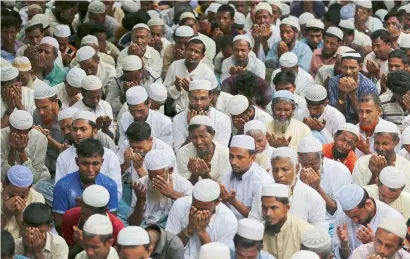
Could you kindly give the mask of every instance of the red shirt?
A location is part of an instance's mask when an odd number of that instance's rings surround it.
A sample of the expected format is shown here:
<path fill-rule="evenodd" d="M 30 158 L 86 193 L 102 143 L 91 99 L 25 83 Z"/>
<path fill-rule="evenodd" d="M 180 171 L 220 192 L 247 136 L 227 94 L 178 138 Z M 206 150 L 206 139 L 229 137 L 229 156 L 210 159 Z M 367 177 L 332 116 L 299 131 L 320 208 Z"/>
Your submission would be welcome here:
<path fill-rule="evenodd" d="M 352 151 L 350 151 L 345 159 L 338 159 L 338 161 L 339 161 L 345 165 L 349 170 L 352 174 L 356 161 L 357 161 L 357 157 L 355 153 Z M 328 144 L 324 144 L 323 147 L 323 155 L 328 158 L 334 160 L 333 153 L 333 147 L 334 143 L 330 143 Z"/>
<path fill-rule="evenodd" d="M 63 215 L 62 228 L 62 236 L 65 240 L 68 246 L 72 246 L 75 245 L 74 237 L 74 233 L 73 226 L 78 226 L 81 216 L 81 209 L 80 207 L 76 207 L 66 211 L 67 212 Z M 116 243 L 118 234 L 120 230 L 124 228 L 124 225 L 120 219 L 119 219 L 114 215 L 110 213 L 107 213 L 111 222 L 113 226 L 113 230 L 114 246 Z"/>

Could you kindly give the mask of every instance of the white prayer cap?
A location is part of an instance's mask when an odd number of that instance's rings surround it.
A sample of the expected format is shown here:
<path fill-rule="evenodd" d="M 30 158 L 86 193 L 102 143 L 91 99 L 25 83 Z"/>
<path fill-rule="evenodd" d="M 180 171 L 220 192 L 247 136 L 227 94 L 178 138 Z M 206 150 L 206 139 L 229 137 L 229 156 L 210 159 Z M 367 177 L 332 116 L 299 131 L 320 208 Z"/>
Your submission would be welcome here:
<path fill-rule="evenodd" d="M 39 85 L 34 88 L 34 99 L 36 100 L 40 100 L 56 96 L 57 93 L 56 88 L 52 87 L 51 87 L 45 83 Z"/>
<path fill-rule="evenodd" d="M 243 95 L 234 95 L 236 96 L 232 96 L 228 102 L 228 106 L 227 104 L 228 109 L 228 113 L 235 116 L 235 115 L 239 115 L 246 111 L 247 110 L 249 106 L 249 102 L 247 97 Z"/>
<path fill-rule="evenodd" d="M 194 81 L 190 81 L 189 86 L 189 91 L 198 90 L 206 90 L 211 91 L 212 89 L 212 85 L 210 81 L 208 80 L 192 80 Z"/>
<path fill-rule="evenodd" d="M 34 19 L 30 20 L 26 23 L 25 27 L 25 31 L 27 31 L 27 29 L 33 26 L 41 24 L 44 30 L 43 24 L 39 21 L 33 20 Z"/>
<path fill-rule="evenodd" d="M 396 235 L 402 239 L 404 239 L 406 238 L 407 228 L 405 221 L 402 219 L 394 218 L 384 218 L 378 228 L 381 228 Z"/>
<path fill-rule="evenodd" d="M 87 120 L 95 123 L 96 121 L 96 117 L 95 113 L 88 111 L 77 111 L 74 115 L 72 121 L 79 120 Z"/>
<path fill-rule="evenodd" d="M 327 247 L 331 247 L 332 243 L 331 239 L 328 233 L 317 227 L 312 227 L 314 228 L 311 228 L 305 232 L 304 233 L 302 237 L 302 242 L 303 246 L 308 248 L 309 249 L 318 249 Z"/>
<path fill-rule="evenodd" d="M 207 7 L 206 13 L 210 12 L 217 13 L 218 10 L 221 5 L 222 4 L 215 3 L 211 3 L 208 8 Z"/>
<path fill-rule="evenodd" d="M 379 17 L 381 21 L 385 21 L 384 20 L 385 15 L 389 12 L 385 9 L 380 9 L 376 11 L 375 14 L 375 15 Z"/>
<path fill-rule="evenodd" d="M 406 7 L 410 4 L 405 4 L 407 5 L 403 5 L 399 7 L 397 11 L 404 10 L 406 10 Z"/>
<path fill-rule="evenodd" d="M 345 46 L 340 46 L 336 52 L 336 55 L 342 55 L 347 52 L 354 51 L 355 51 L 355 50 L 349 47 Z"/>
<path fill-rule="evenodd" d="M 300 29 L 300 26 L 298 22 L 297 18 L 288 17 L 286 18 L 281 21 L 281 25 L 288 25 L 292 26 L 296 28 L 299 33 Z"/>
<path fill-rule="evenodd" d="M 168 156 L 166 154 L 163 150 L 157 149 L 153 149 L 147 153 L 144 159 L 144 162 L 147 170 L 158 170 L 167 168 L 170 165 Z"/>
<path fill-rule="evenodd" d="M 160 14 L 155 10 L 148 10 L 147 13 L 150 17 L 151 18 L 160 18 Z"/>
<path fill-rule="evenodd" d="M 286 68 L 290 68 L 296 66 L 298 63 L 298 58 L 296 54 L 292 52 L 287 52 L 283 54 L 282 54 L 280 58 L 279 59 L 279 65 Z"/>
<path fill-rule="evenodd" d="M 189 123 L 189 126 L 194 125 L 203 125 L 213 127 L 213 123 L 210 117 L 202 115 L 197 115 L 192 118 Z"/>
<path fill-rule="evenodd" d="M 98 38 L 96 36 L 92 35 L 88 35 L 84 37 L 83 37 L 81 41 L 81 46 L 83 46 L 91 44 L 96 44 L 94 45 L 99 46 Z M 77 54 L 78 56 L 78 51 Z"/>
<path fill-rule="evenodd" d="M 139 9 L 139 7 L 136 2 L 132 1 L 123 1 L 121 5 L 121 8 L 127 12 L 132 13 L 134 13 L 138 11 Z"/>
<path fill-rule="evenodd" d="M 280 98 L 285 98 L 291 100 L 295 101 L 294 100 L 294 94 L 292 92 L 285 90 L 279 90 L 281 91 L 277 91 L 274 96 L 273 99 Z"/>
<path fill-rule="evenodd" d="M 252 121 L 248 121 L 244 126 L 244 132 L 245 134 L 250 131 L 253 130 L 260 130 L 264 134 L 266 133 L 266 129 L 265 125 L 262 121 L 256 120 L 250 120 Z"/>
<path fill-rule="evenodd" d="M 388 187 L 388 188 L 397 189 L 404 187 L 406 182 L 406 178 L 404 173 L 401 169 L 391 166 L 387 166 L 381 170 L 379 177 L 379 181 L 384 185 Z"/>
<path fill-rule="evenodd" d="M 16 57 L 13 62 L 13 66 L 17 68 L 19 72 L 20 71 L 30 71 L 32 68 L 30 60 L 27 57 L 23 56 L 19 56 L 21 57 Z"/>
<path fill-rule="evenodd" d="M 135 25 L 132 29 L 133 30 L 141 28 L 146 29 L 146 30 L 150 31 L 150 28 L 145 24 L 143 23 L 139 23 Z"/>
<path fill-rule="evenodd" d="M 235 12 L 234 19 L 234 23 L 238 24 L 239 25 L 244 25 L 246 21 L 246 19 L 245 15 L 240 12 L 236 11 L 238 12 Z"/>
<path fill-rule="evenodd" d="M 7 60 L 3 58 L 1 58 L 1 62 L 0 65 L 1 67 L 8 66 L 12 66 L 12 64 Z M 17 57 L 14 59 L 15 60 Z M 31 68 L 31 63 L 30 66 Z M 19 71 L 21 71 L 20 69 Z"/>
<path fill-rule="evenodd" d="M 179 23 L 180 22 L 186 18 L 191 18 L 195 20 L 196 20 L 195 14 L 191 12 L 185 12 L 182 14 L 181 15 L 179 19 Z"/>
<path fill-rule="evenodd" d="M 59 49 L 59 45 L 58 41 L 55 38 L 47 36 L 45 37 L 40 41 L 40 45 L 42 44 L 46 44 L 50 45 L 54 47 L 58 50 Z"/>
<path fill-rule="evenodd" d="M 30 129 L 33 125 L 33 119 L 32 115 L 28 112 L 24 110 L 16 110 L 12 112 L 9 118 L 9 122 L 12 127 L 19 130 L 25 130 Z"/>
<path fill-rule="evenodd" d="M 41 6 L 37 4 L 33 4 L 29 5 L 27 10 L 34 10 L 34 9 L 43 11 Z"/>
<path fill-rule="evenodd" d="M 408 126 L 403 130 L 402 135 L 402 140 L 403 144 L 408 145 L 410 144 L 410 127 Z"/>
<path fill-rule="evenodd" d="M 324 30 L 324 24 L 321 20 L 317 19 L 309 19 L 306 23 L 306 28 L 318 28 Z"/>
<path fill-rule="evenodd" d="M 147 25 L 150 27 L 151 26 L 163 26 L 165 25 L 164 21 L 160 18 L 152 18 L 148 21 Z"/>
<path fill-rule="evenodd" d="M 306 12 L 302 13 L 299 17 L 299 23 L 300 25 L 304 25 L 306 24 L 307 26 L 307 22 L 310 20 L 316 19 L 315 18 L 315 17 L 312 13 L 308 12 Z"/>
<path fill-rule="evenodd" d="M 134 246 L 145 245 L 150 243 L 150 240 L 149 235 L 145 229 L 138 226 L 130 226 L 123 228 L 119 233 L 117 239 L 117 243 L 118 245 L 127 246 Z"/>
<path fill-rule="evenodd" d="M 100 214 L 94 214 L 88 218 L 83 227 L 83 231 L 90 234 L 99 235 L 108 235 L 113 233 L 113 227 L 111 222 L 108 216 Z"/>
<path fill-rule="evenodd" d="M 192 37 L 194 36 L 194 32 L 192 28 L 188 26 L 182 25 L 184 26 L 179 26 L 175 31 L 175 36 L 180 37 Z"/>
<path fill-rule="evenodd" d="M 199 254 L 199 259 L 230 259 L 230 251 L 229 247 L 225 244 L 217 242 L 211 242 L 201 246 Z"/>
<path fill-rule="evenodd" d="M 218 183 L 213 180 L 209 179 L 202 179 L 195 184 L 193 188 L 192 195 L 194 199 L 204 202 L 209 202 L 214 201 L 218 199 L 220 194 L 220 187 Z"/>
<path fill-rule="evenodd" d="M 19 76 L 19 72 L 18 69 L 12 66 L 2 66 L 1 69 L 1 82 L 9 81 L 14 79 L 18 77 Z"/>
<path fill-rule="evenodd" d="M 347 52 L 343 54 L 342 53 L 342 58 L 361 58 L 361 57 L 360 53 L 354 52 Z"/>
<path fill-rule="evenodd" d="M 325 87 L 316 84 L 307 88 L 306 94 L 305 96 L 306 100 L 314 102 L 319 102 L 325 100 L 327 97 L 327 92 L 325 88 Z"/>
<path fill-rule="evenodd" d="M 78 67 L 74 67 L 68 71 L 66 78 L 67 83 L 72 87 L 77 88 L 81 88 L 82 84 L 82 82 L 87 75 L 85 71 L 82 69 Z"/>
<path fill-rule="evenodd" d="M 403 9 L 404 9 L 407 14 L 409 14 L 410 12 L 410 4 L 406 4 L 408 5 L 405 5 Z"/>
<path fill-rule="evenodd" d="M 273 15 L 272 14 L 272 9 L 271 5 L 268 5 L 270 4 L 263 2 L 261 2 L 257 4 L 255 8 L 255 14 L 260 10 L 265 10 L 269 12 L 269 14 Z"/>
<path fill-rule="evenodd" d="M 376 127 L 375 128 L 374 133 L 400 133 L 399 129 L 398 129 L 397 125 L 391 122 L 386 121 L 382 123 L 378 123 Z"/>
<path fill-rule="evenodd" d="M 340 126 L 338 130 L 339 131 L 345 131 L 355 134 L 358 138 L 359 139 L 360 139 L 360 135 L 359 128 L 357 126 L 350 123 L 345 123 L 341 125 Z"/>
<path fill-rule="evenodd" d="M 341 40 L 343 40 L 343 32 L 340 28 L 333 26 L 332 26 L 327 29 L 326 34 L 330 34 L 335 36 Z"/>
<path fill-rule="evenodd" d="M 289 147 L 279 147 L 274 150 L 271 155 L 271 159 L 273 159 L 279 157 L 284 157 L 288 158 L 293 162 L 291 163 L 295 164 L 298 162 L 298 159 L 296 151 Z"/>
<path fill-rule="evenodd" d="M 356 6 L 364 7 L 364 8 L 368 9 L 372 9 L 372 4 L 370 0 L 356 0 L 355 2 Z"/>
<path fill-rule="evenodd" d="M 289 259 L 320 259 L 319 255 L 311 251 L 307 250 L 302 250 L 297 252 Z"/>
<path fill-rule="evenodd" d="M 262 188 L 262 197 L 270 197 L 285 198 L 289 198 L 289 187 L 290 186 L 276 183 L 269 183 L 271 184 L 264 185 Z"/>
<path fill-rule="evenodd" d="M 340 27 L 347 29 L 352 30 L 356 29 L 353 27 L 355 27 L 353 21 L 349 20 L 340 20 L 339 24 L 339 28 Z"/>
<path fill-rule="evenodd" d="M 135 55 L 127 55 L 122 61 L 122 70 L 125 71 L 136 71 L 141 69 L 142 67 L 142 63 L 141 58 Z"/>
<path fill-rule="evenodd" d="M 99 1 L 94 1 L 90 3 L 88 7 L 88 11 L 91 13 L 98 14 L 104 14 L 106 12 L 106 8 L 104 4 L 105 3 L 103 3 Z"/>
<path fill-rule="evenodd" d="M 359 205 L 362 200 L 364 196 L 364 190 L 361 186 L 354 184 L 348 184 L 344 185 L 338 190 L 336 194 L 336 199 L 340 202 L 341 206 L 344 211 L 349 211 L 353 209 Z"/>
<path fill-rule="evenodd" d="M 82 80 L 81 87 L 85 90 L 90 91 L 94 90 L 98 90 L 102 88 L 102 83 L 100 78 L 96 76 L 92 75 L 88 75 Z"/>
<path fill-rule="evenodd" d="M 76 56 L 76 60 L 79 62 L 81 62 L 89 59 L 95 56 L 96 52 L 91 46 L 83 46 L 77 51 Z"/>
<path fill-rule="evenodd" d="M 290 6 L 288 4 L 282 3 L 281 5 L 282 15 L 285 16 L 286 16 L 290 14 Z"/>
<path fill-rule="evenodd" d="M 58 121 L 65 120 L 63 119 L 73 118 L 74 114 L 80 110 L 74 107 L 69 107 L 60 111 L 59 112 L 58 117 Z"/>
<path fill-rule="evenodd" d="M 93 184 L 85 189 L 83 192 L 82 197 L 82 201 L 87 205 L 93 207 L 99 208 L 107 206 L 108 203 L 110 198 L 110 195 L 108 191 L 105 187 L 95 184 Z"/>
<path fill-rule="evenodd" d="M 297 150 L 298 153 L 306 153 L 321 152 L 323 151 L 322 144 L 315 138 L 311 136 L 308 136 L 304 138 L 299 142 Z"/>
<path fill-rule="evenodd" d="M 248 42 L 251 46 L 251 48 L 253 44 L 249 37 L 245 35 L 238 35 L 233 38 L 233 42 L 240 40 L 244 40 Z"/>
<path fill-rule="evenodd" d="M 142 103 L 146 101 L 148 97 L 148 95 L 144 87 L 140 86 L 133 86 L 126 91 L 126 96 L 127 104 L 130 105 L 137 105 Z"/>
<path fill-rule="evenodd" d="M 70 27 L 64 24 L 59 24 L 55 26 L 54 31 L 54 36 L 59 37 L 69 37 L 71 34 Z"/>
<path fill-rule="evenodd" d="M 204 40 L 203 40 L 199 37 L 197 36 L 192 38 L 188 41 L 188 45 L 192 40 L 197 40 L 201 42 L 205 45 L 205 49 L 206 51 L 206 46 Z"/>
<path fill-rule="evenodd" d="M 49 15 L 43 14 L 37 14 L 32 17 L 33 22 L 34 21 L 37 21 L 41 23 L 43 25 L 43 29 L 44 29 L 50 26 L 50 22 L 48 16 Z"/>
<path fill-rule="evenodd" d="M 239 220 L 238 225 L 237 234 L 242 237 L 251 240 L 259 241 L 263 239 L 264 231 L 264 225 L 260 222 L 259 221 L 247 218 L 242 218 L 244 219 Z"/>
<path fill-rule="evenodd" d="M 250 150 L 255 150 L 255 140 L 251 137 L 247 135 L 237 135 L 233 136 L 230 143 L 230 147 L 233 148 L 233 147 L 245 149 Z"/>
<path fill-rule="evenodd" d="M 167 98 L 167 90 L 165 86 L 161 83 L 153 83 L 146 88 L 147 93 L 150 99 L 156 102 L 161 103 L 165 102 Z"/>

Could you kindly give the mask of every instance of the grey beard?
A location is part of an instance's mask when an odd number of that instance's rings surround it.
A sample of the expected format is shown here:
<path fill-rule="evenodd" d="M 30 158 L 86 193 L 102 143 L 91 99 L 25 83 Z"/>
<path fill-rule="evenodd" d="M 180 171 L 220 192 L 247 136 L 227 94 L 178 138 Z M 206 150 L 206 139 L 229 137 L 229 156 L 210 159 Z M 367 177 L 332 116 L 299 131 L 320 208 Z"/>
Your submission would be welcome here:
<path fill-rule="evenodd" d="M 197 149 L 197 153 L 200 158 L 207 158 L 209 155 L 210 151 L 209 149 L 204 151 L 198 151 Z"/>
<path fill-rule="evenodd" d="M 281 120 L 275 117 L 274 116 L 273 131 L 276 133 L 286 134 L 285 133 L 290 123 L 291 119 L 291 118 L 285 120 Z"/>

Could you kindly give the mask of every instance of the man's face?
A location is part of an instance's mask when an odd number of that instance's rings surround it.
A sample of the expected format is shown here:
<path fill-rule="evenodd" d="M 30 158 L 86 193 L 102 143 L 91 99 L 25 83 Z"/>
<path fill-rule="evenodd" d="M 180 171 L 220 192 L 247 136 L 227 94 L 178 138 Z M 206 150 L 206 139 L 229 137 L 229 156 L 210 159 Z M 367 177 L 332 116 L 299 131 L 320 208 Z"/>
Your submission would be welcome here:
<path fill-rule="evenodd" d="M 174 55 L 174 59 L 179 59 L 186 56 L 186 51 L 188 44 L 188 43 L 191 38 L 192 37 L 175 37 L 174 52 L 175 52 L 179 55 Z"/>
<path fill-rule="evenodd" d="M 353 209 L 349 211 L 344 211 L 345 213 L 354 223 L 364 225 L 368 224 L 371 220 L 372 216 L 371 215 L 372 202 L 369 198 L 366 202 L 364 207 L 362 208 L 356 207 Z"/>
<path fill-rule="evenodd" d="M 146 140 L 140 141 L 129 140 L 129 144 L 131 148 L 132 148 L 134 153 L 137 153 L 145 156 L 145 154 L 149 152 L 152 148 L 152 137 L 151 137 Z"/>
<path fill-rule="evenodd" d="M 53 116 L 53 109 L 54 111 L 56 107 L 54 106 L 58 105 L 58 99 L 50 100 L 50 98 L 46 98 L 44 99 L 35 99 L 35 105 L 39 113 L 43 120 L 50 118 Z"/>
<path fill-rule="evenodd" d="M 374 136 L 374 150 L 380 155 L 384 156 L 386 159 L 390 157 L 395 154 L 394 147 L 398 144 L 398 140 L 394 141 L 391 133 L 376 133 Z"/>
<path fill-rule="evenodd" d="M 17 187 L 13 185 L 10 183 L 11 184 L 6 184 L 3 192 L 4 197 L 8 197 L 10 198 L 19 196 L 18 197 L 25 199 L 28 197 L 31 186 L 29 187 Z"/>
<path fill-rule="evenodd" d="M 204 157 L 209 156 L 212 145 L 214 134 L 209 133 L 206 126 L 202 125 L 201 126 L 195 129 L 190 132 L 190 138 L 192 143 L 196 149 L 197 153 L 198 153 L 199 157 Z"/>
<path fill-rule="evenodd" d="M 81 88 L 78 88 L 70 86 L 65 80 L 65 89 L 69 97 L 72 97 L 77 95 L 81 92 Z"/>
<path fill-rule="evenodd" d="M 148 116 L 149 112 L 149 105 L 145 104 L 145 102 L 142 103 L 137 105 L 128 105 L 128 109 L 134 119 L 134 121 L 145 121 Z"/>
<path fill-rule="evenodd" d="M 304 168 L 310 168 L 317 172 L 321 172 L 322 166 L 322 160 L 321 156 L 317 153 L 316 152 L 312 152 L 310 153 L 298 153 L 299 161 L 303 169 Z"/>
<path fill-rule="evenodd" d="M 288 158 L 283 158 L 279 159 L 275 159 L 271 160 L 272 172 L 273 177 L 276 183 L 278 183 L 286 185 L 291 185 L 293 182 L 296 176 L 296 172 L 297 168 L 293 165 L 291 160 Z"/>
<path fill-rule="evenodd" d="M 403 190 L 402 188 L 393 189 L 389 188 L 381 183 L 380 184 L 380 179 L 379 181 L 378 188 L 379 200 L 389 205 L 389 204 L 393 202 L 400 197 L 401 194 Z"/>
<path fill-rule="evenodd" d="M 148 10 L 153 10 L 154 8 L 154 6 L 153 1 L 141 1 L 141 9 L 143 10 L 150 11 Z"/>
<path fill-rule="evenodd" d="M 57 57 L 56 53 L 56 49 L 55 47 L 48 44 L 41 44 L 40 47 L 40 54 L 46 55 L 45 56 L 47 65 L 51 65 Z"/>
<path fill-rule="evenodd" d="M 95 237 L 89 238 L 84 237 L 83 240 L 83 244 L 84 250 L 87 254 L 88 258 L 93 259 L 105 259 L 107 256 L 113 242 L 112 238 L 110 242 L 110 240 L 105 243 L 102 242 L 100 236 L 98 235 L 93 236 Z"/>
<path fill-rule="evenodd" d="M 85 71 L 87 75 L 97 75 L 98 70 L 99 62 L 98 60 L 94 59 L 94 57 L 93 57 L 86 60 L 79 62 L 80 66 L 80 68 L 84 70 Z"/>
<path fill-rule="evenodd" d="M 79 169 L 80 176 L 82 181 L 86 183 L 93 183 L 98 175 L 100 171 L 101 167 L 103 163 L 103 157 L 98 154 L 92 157 L 82 157 L 80 156 L 76 158 L 76 162 Z"/>
<path fill-rule="evenodd" d="M 255 23 L 259 25 L 265 25 L 269 29 L 272 23 L 272 15 L 266 10 L 259 10 L 255 15 Z"/>
<path fill-rule="evenodd" d="M 151 181 L 160 177 L 167 181 L 168 179 L 168 174 L 169 176 L 168 169 L 167 171 L 164 167 L 163 169 L 153 170 L 148 170 L 148 176 Z"/>
<path fill-rule="evenodd" d="M 323 53 L 324 53 L 326 57 L 333 57 L 337 50 L 340 45 L 339 39 L 335 37 L 330 37 L 326 36 L 324 42 Z"/>
<path fill-rule="evenodd" d="M 352 151 L 356 148 L 356 144 L 358 139 L 356 135 L 350 132 L 344 131 L 343 131 L 337 136 L 335 136 L 334 141 L 334 149 L 341 154 L 347 154 L 351 151 Z"/>
<path fill-rule="evenodd" d="M 246 16 L 248 14 L 249 10 L 249 3 L 246 1 L 233 1 L 232 3 L 234 4 L 236 11 L 237 11 L 245 15 Z"/>
<path fill-rule="evenodd" d="M 273 4 L 271 4 L 272 8 L 272 22 L 273 22 L 280 18 L 282 14 L 281 10 L 277 5 Z"/>
<path fill-rule="evenodd" d="M 31 45 L 37 46 L 39 45 L 41 41 L 44 36 L 40 29 L 36 29 L 31 31 L 26 34 L 27 43 Z"/>
<path fill-rule="evenodd" d="M 370 15 L 370 10 L 360 6 L 356 6 L 355 17 L 354 15 L 355 20 L 357 20 L 363 23 L 367 21 L 367 20 Z"/>
<path fill-rule="evenodd" d="M 193 91 L 189 91 L 189 94 L 190 108 L 195 110 L 198 111 L 207 111 L 209 107 L 210 103 L 212 99 L 212 94 L 210 94 L 208 90 L 191 90 Z"/>
<path fill-rule="evenodd" d="M 384 23 L 386 30 L 389 30 L 387 31 L 392 32 L 395 28 L 401 31 L 402 25 L 398 19 L 397 17 L 393 16 L 391 17 L 389 17 Z"/>
<path fill-rule="evenodd" d="M 274 117 L 282 121 L 290 120 L 292 118 L 293 114 L 293 107 L 291 103 L 284 101 L 280 102 L 279 102 L 274 105 L 272 104 L 273 107 L 272 108 Z"/>
<path fill-rule="evenodd" d="M 59 49 L 61 53 L 64 53 L 69 44 L 69 38 L 67 37 L 56 37 L 55 35 L 55 37 L 59 44 Z"/>
<path fill-rule="evenodd" d="M 10 44 L 14 44 L 14 43 L 16 39 L 17 32 L 17 28 L 13 26 L 9 27 L 3 28 L 1 30 L 1 38 L 3 41 L 4 42 L 8 42 Z"/>
<path fill-rule="evenodd" d="M 360 71 L 360 65 L 357 60 L 353 59 L 344 59 L 341 64 L 341 68 L 342 72 L 345 77 L 352 77 L 353 79 L 357 79 Z"/>
<path fill-rule="evenodd" d="M 197 210 L 202 211 L 206 211 L 206 210 L 210 212 L 212 216 L 213 213 L 214 215 L 215 209 L 215 207 L 219 204 L 219 200 L 218 202 L 210 201 L 212 202 L 203 202 L 198 200 L 193 197 L 192 200 L 192 206 L 196 208 Z"/>
<path fill-rule="evenodd" d="M 283 221 L 287 216 L 287 214 L 289 210 L 289 205 L 285 205 L 283 204 L 274 197 L 262 197 L 262 211 L 263 219 L 265 220 L 265 224 L 269 226 L 274 226 Z"/>
<path fill-rule="evenodd" d="M 231 147 L 229 150 L 229 158 L 233 173 L 240 174 L 242 174 L 248 171 L 255 159 L 255 155 L 251 155 L 249 151 L 250 150 L 242 149 L 244 148 Z"/>
<path fill-rule="evenodd" d="M 390 72 L 398 70 L 403 70 L 408 66 L 403 63 L 402 59 L 394 57 L 388 59 L 388 66 L 389 72 Z"/>
<path fill-rule="evenodd" d="M 236 61 L 241 65 L 246 65 L 248 62 L 248 56 L 251 50 L 248 42 L 244 40 L 238 40 L 233 43 L 234 56 Z"/>
<path fill-rule="evenodd" d="M 257 259 L 259 255 L 259 251 L 256 246 L 255 244 L 254 246 L 245 248 L 243 247 L 238 246 L 235 248 L 236 258 L 239 259 Z"/>
<path fill-rule="evenodd" d="M 280 35 L 282 39 L 285 43 L 289 45 L 293 43 L 294 42 L 296 38 L 296 34 L 295 32 L 290 25 L 289 25 L 284 24 L 280 25 Z"/>
<path fill-rule="evenodd" d="M 216 17 L 217 27 L 223 30 L 230 29 L 234 21 L 229 12 L 217 12 Z"/>
<path fill-rule="evenodd" d="M 319 31 L 309 30 L 306 35 L 307 41 L 309 46 L 315 49 L 316 49 L 322 40 L 323 39 L 323 35 L 322 31 Z M 324 53 L 325 52 L 325 48 L 323 48 Z"/>
<path fill-rule="evenodd" d="M 155 25 L 157 26 L 150 26 L 151 34 L 151 41 L 160 41 L 161 39 L 164 35 L 164 26 L 160 25 Z"/>
<path fill-rule="evenodd" d="M 105 13 L 103 14 L 97 14 L 89 12 L 88 11 L 89 19 L 92 23 L 98 24 L 96 23 L 103 24 L 104 24 L 105 18 Z"/>
<path fill-rule="evenodd" d="M 60 121 L 59 122 L 59 126 L 63 135 L 65 140 L 73 141 L 72 140 L 73 138 L 71 132 L 72 134 L 72 118 L 67 118 Z"/>
<path fill-rule="evenodd" d="M 359 121 L 361 126 L 371 126 L 376 124 L 379 119 L 379 117 L 381 114 L 381 109 L 377 107 L 373 100 L 370 100 L 366 102 L 360 102 L 358 105 Z"/>
<path fill-rule="evenodd" d="M 281 83 L 280 83 L 276 85 L 275 84 L 275 89 L 276 91 L 285 90 L 289 91 L 293 93 L 294 93 L 294 92 L 296 88 L 297 87 L 293 84 L 285 82 Z"/>
<path fill-rule="evenodd" d="M 400 240 L 398 236 L 390 232 L 388 232 L 381 228 L 377 228 L 379 229 L 376 231 L 374 244 L 375 246 L 376 255 L 378 255 L 382 258 L 390 258 L 394 257 L 394 255 L 400 248 L 401 250 L 401 245 Z"/>
<path fill-rule="evenodd" d="M 143 245 L 138 245 L 140 246 L 123 247 L 118 251 L 118 255 L 120 259 L 148 259 L 150 256 L 150 251 L 147 251 Z M 141 5 L 146 2 L 142 0 Z"/>
<path fill-rule="evenodd" d="M 255 140 L 256 152 L 259 153 L 260 153 L 264 151 L 266 147 L 268 142 L 267 141 L 266 136 L 263 132 L 259 130 L 258 133 L 254 133 L 251 135 L 254 139 Z"/>
<path fill-rule="evenodd" d="M 143 28 L 138 28 L 136 29 L 135 29 L 132 35 L 133 35 L 133 37 L 132 41 L 140 47 L 145 50 L 145 49 L 149 42 L 151 37 L 150 34 L 150 33 L 147 29 Z"/>
<path fill-rule="evenodd" d="M 185 59 L 186 57 L 185 63 L 188 65 L 196 65 L 200 63 L 204 56 L 204 46 L 201 44 L 189 43 L 185 52 Z"/>
<path fill-rule="evenodd" d="M 391 50 L 391 44 L 385 42 L 379 38 L 377 39 L 372 41 L 372 48 L 377 58 L 382 60 L 386 60 L 388 57 Z"/>
<path fill-rule="evenodd" d="M 101 89 L 96 89 L 98 90 L 84 90 L 80 91 L 82 92 L 83 99 L 82 99 L 84 103 L 87 107 L 95 109 L 101 99 L 102 91 Z"/>
<path fill-rule="evenodd" d="M 96 132 L 93 131 L 92 127 L 89 123 L 88 120 L 84 120 L 80 119 L 72 122 L 72 137 L 75 144 L 78 144 L 84 140 L 88 139 L 93 137 L 93 136 Z"/>
<path fill-rule="evenodd" d="M 318 119 L 323 113 L 327 105 L 327 100 L 325 103 L 318 105 L 312 105 L 308 103 L 307 104 L 307 108 L 311 117 L 314 118 Z"/>

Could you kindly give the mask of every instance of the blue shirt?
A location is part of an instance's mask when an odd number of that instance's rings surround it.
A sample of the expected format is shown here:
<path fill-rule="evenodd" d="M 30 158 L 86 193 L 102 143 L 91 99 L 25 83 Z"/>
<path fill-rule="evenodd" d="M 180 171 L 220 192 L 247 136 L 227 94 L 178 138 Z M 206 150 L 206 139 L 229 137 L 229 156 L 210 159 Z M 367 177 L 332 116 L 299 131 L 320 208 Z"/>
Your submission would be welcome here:
<path fill-rule="evenodd" d="M 275 257 L 267 252 L 261 250 L 258 255 L 257 259 L 275 259 Z M 236 259 L 236 252 L 235 247 L 230 247 L 230 249 L 231 259 Z"/>
<path fill-rule="evenodd" d="M 308 44 L 307 38 L 304 38 L 300 40 L 300 42 L 305 43 L 310 49 L 310 46 Z M 316 49 L 324 48 L 323 47 L 323 40 L 321 40 Z"/>
<path fill-rule="evenodd" d="M 53 194 L 53 198 L 52 211 L 59 214 L 64 214 L 68 210 L 72 208 L 77 207 L 76 198 L 81 197 L 84 190 L 84 188 L 81 182 L 79 171 L 70 173 L 65 176 L 58 181 L 54 188 Z M 101 173 L 99 173 L 95 179 L 95 184 L 105 187 L 108 191 L 110 195 L 110 199 L 108 205 L 109 211 L 116 211 L 118 207 L 117 186 L 116 182 L 112 179 L 106 176 Z"/>
<path fill-rule="evenodd" d="M 357 96 L 359 97 L 364 94 L 370 93 L 379 95 L 376 87 L 371 80 L 366 77 L 359 72 L 359 81 L 358 79 L 359 84 L 357 90 Z M 336 107 L 339 99 L 339 89 L 338 87 L 340 78 L 344 76 L 342 74 L 332 77 L 329 81 L 328 85 L 329 93 L 329 105 Z M 346 100 L 346 107 L 347 113 L 344 113 L 348 122 L 357 117 L 356 112 L 351 104 L 350 100 L 348 97 Z"/>
<path fill-rule="evenodd" d="M 296 40 L 294 48 L 289 52 L 295 53 L 298 58 L 298 65 L 305 70 L 305 71 L 310 72 L 310 65 L 312 56 L 312 52 L 309 46 L 306 44 Z M 277 52 L 277 47 L 280 42 L 280 41 L 274 44 L 270 50 L 266 58 L 266 59 L 265 63 L 267 60 L 272 60 L 277 64 L 275 65 L 279 65 L 279 58 Z"/>

